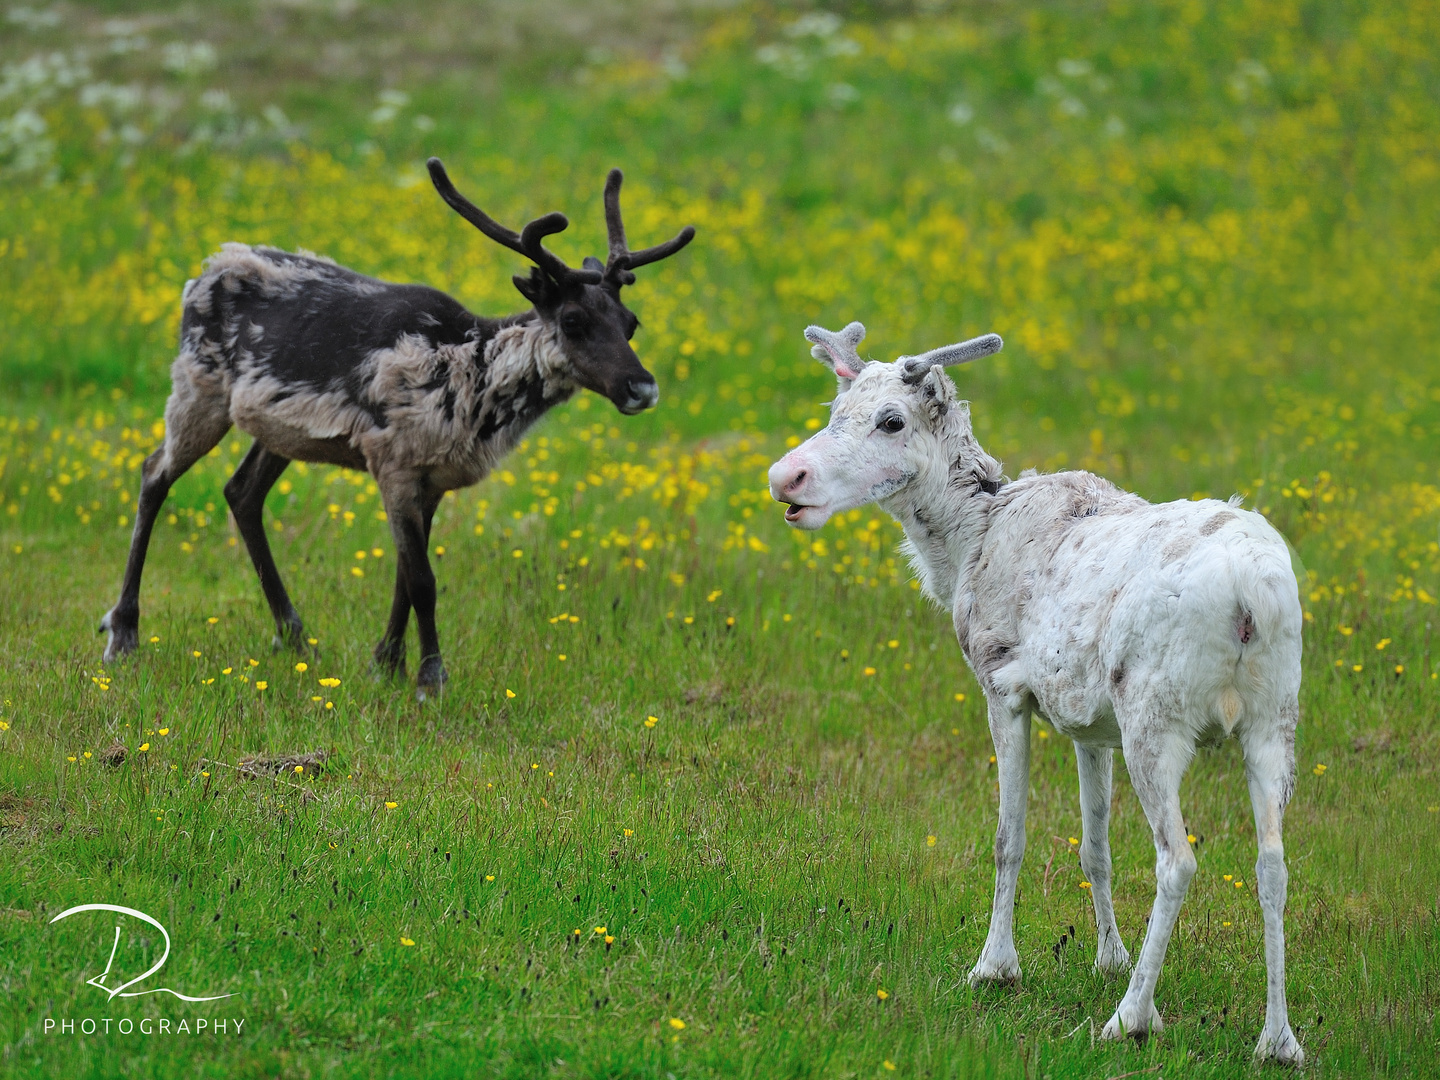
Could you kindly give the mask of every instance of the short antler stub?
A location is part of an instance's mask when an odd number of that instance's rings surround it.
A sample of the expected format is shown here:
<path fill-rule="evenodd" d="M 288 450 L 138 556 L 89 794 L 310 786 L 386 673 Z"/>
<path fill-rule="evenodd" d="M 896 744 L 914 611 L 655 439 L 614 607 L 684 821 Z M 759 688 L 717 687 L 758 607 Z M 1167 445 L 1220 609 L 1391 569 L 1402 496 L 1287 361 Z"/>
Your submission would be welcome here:
<path fill-rule="evenodd" d="M 866 334 L 865 326 L 855 320 L 838 332 L 830 331 L 816 325 L 807 326 L 803 334 L 812 344 L 812 356 L 829 366 L 838 377 L 854 379 L 867 363 L 858 355 L 858 346 Z"/>

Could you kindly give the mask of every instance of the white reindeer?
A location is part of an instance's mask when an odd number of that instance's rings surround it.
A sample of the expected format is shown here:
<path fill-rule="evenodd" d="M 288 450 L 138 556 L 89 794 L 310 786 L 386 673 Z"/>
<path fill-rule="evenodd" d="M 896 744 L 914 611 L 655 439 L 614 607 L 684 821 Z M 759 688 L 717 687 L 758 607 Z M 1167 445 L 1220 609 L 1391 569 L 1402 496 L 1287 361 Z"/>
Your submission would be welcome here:
<path fill-rule="evenodd" d="M 1104 1037 L 1144 1036 L 1163 1027 L 1153 999 L 1167 944 L 1196 865 L 1179 804 L 1179 785 L 1197 746 L 1235 735 L 1242 744 L 1259 841 L 1255 878 L 1263 911 L 1268 979 L 1266 1020 L 1255 1054 L 1299 1066 L 1304 1056 L 1288 1022 L 1284 985 L 1283 913 L 1288 882 L 1281 837 L 1283 811 L 1294 787 L 1294 743 L 1301 672 L 1302 611 L 1285 541 L 1261 516 L 1213 499 L 1153 505 L 1088 472 L 1072 471 L 1007 480 L 973 435 L 969 412 L 943 368 L 996 352 L 1003 342 L 994 334 L 891 363 L 865 362 L 855 352 L 865 327 L 853 322 L 838 334 L 810 326 L 811 352 L 837 375 L 839 386 L 828 426 L 770 467 L 769 485 L 791 525 L 814 531 L 836 513 L 877 501 L 904 526 L 907 552 L 928 597 L 950 609 L 959 642 L 985 693 L 999 776 L 995 895 L 988 936 L 970 982 L 1016 982 L 1021 977 L 1012 928 L 1016 884 L 1024 847 L 1031 713 L 1039 714 L 1075 743 L 1083 823 L 1080 863 L 1090 881 L 1098 932 L 1096 969 L 1112 973 L 1130 966 L 1112 910 L 1108 834 L 1113 748 L 1120 746 L 1157 846 L 1157 895 L 1138 963 Z"/>

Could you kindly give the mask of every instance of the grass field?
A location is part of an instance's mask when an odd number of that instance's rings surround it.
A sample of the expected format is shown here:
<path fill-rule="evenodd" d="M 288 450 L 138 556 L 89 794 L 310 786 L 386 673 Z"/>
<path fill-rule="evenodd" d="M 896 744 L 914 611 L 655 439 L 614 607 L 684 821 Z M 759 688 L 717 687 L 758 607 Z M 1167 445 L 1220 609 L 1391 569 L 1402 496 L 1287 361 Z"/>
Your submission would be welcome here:
<path fill-rule="evenodd" d="M 1434 1075 L 1440 979 L 1439 659 L 1430 654 L 1440 586 L 1440 85 L 1435 7 L 1423 3 L 851 4 L 826 13 L 798 6 L 231 2 L 210 6 L 104 3 L 8 8 L 0 53 L 0 986 L 0 1071 L 14 1076 L 1231 1077 L 1246 1072 L 1263 1019 L 1264 973 L 1250 811 L 1238 746 L 1200 753 L 1181 793 L 1200 862 L 1158 988 L 1165 1033 L 1142 1046 L 1093 1042 L 1124 988 L 1090 972 L 1095 927 L 1070 838 L 1080 835 L 1073 749 L 1036 722 L 1027 856 L 1016 918 L 1024 985 L 972 991 L 965 983 L 989 918 L 996 797 L 983 705 L 944 616 L 919 598 L 882 513 L 852 512 L 814 536 L 788 532 L 764 488 L 767 464 L 822 422 L 832 387 L 799 330 L 861 318 L 881 359 L 995 329 L 1006 351 L 956 374 L 986 447 L 1019 470 L 1089 467 L 1154 500 L 1240 493 L 1293 541 L 1308 614 L 1297 789 L 1287 818 L 1289 1003 L 1311 1076 Z M 319 250 L 370 274 L 439 285 L 486 314 L 519 309 L 514 260 L 454 218 L 421 179 L 427 154 L 442 155 L 460 187 L 503 221 L 563 208 L 574 224 L 553 246 L 568 259 L 604 248 L 599 189 L 607 166 L 623 165 L 631 241 L 650 244 L 693 221 L 698 241 L 631 289 L 662 405 L 634 419 L 587 395 L 550 415 L 495 476 L 443 503 L 434 536 L 448 692 L 426 705 L 367 666 L 387 609 L 394 551 L 368 476 L 294 466 L 269 502 L 276 554 L 320 656 L 271 653 L 269 616 L 220 491 L 249 441 L 234 433 L 175 488 L 150 552 L 137 656 L 104 669 L 95 625 L 118 589 L 142 457 L 158 443 L 182 282 L 229 239 Z M 108 915 L 51 916 L 85 902 L 134 906 L 165 923 L 173 949 L 154 986 L 227 999 L 194 1006 L 163 995 L 111 1000 L 90 984 L 114 939 Z M 1112 826 L 1118 923 L 1134 955 L 1153 894 L 1153 846 L 1121 769 Z M 226 1019 L 224 1034 L 61 1033 L 45 1020 Z M 160 958 L 160 935 L 129 919 L 114 965 L 131 978 Z"/>

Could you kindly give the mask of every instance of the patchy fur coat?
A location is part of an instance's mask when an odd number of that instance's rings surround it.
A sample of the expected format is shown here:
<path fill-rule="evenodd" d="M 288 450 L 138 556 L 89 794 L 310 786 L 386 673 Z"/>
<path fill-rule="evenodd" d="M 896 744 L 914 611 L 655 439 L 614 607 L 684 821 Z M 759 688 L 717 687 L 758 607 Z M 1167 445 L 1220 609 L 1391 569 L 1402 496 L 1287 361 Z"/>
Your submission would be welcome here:
<path fill-rule="evenodd" d="M 184 289 L 180 353 L 171 370 L 176 393 L 188 396 L 182 426 L 234 425 L 282 456 L 376 472 L 382 463 L 399 460 L 430 473 L 441 489 L 463 487 L 482 479 L 542 414 L 577 389 L 554 331 L 532 315 L 496 320 L 479 318 L 443 292 L 421 285 L 398 285 L 371 279 L 320 257 L 228 243 Z"/>

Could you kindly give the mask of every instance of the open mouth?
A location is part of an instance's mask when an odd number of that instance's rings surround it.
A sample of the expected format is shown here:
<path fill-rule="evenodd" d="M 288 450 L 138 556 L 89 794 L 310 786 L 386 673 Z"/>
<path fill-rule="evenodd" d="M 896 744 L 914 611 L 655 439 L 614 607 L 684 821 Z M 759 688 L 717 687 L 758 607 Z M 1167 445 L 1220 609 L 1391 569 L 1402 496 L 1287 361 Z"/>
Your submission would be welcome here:
<path fill-rule="evenodd" d="M 807 507 L 807 505 L 793 503 L 788 505 L 785 511 L 785 520 L 788 522 L 796 522 Z"/>

